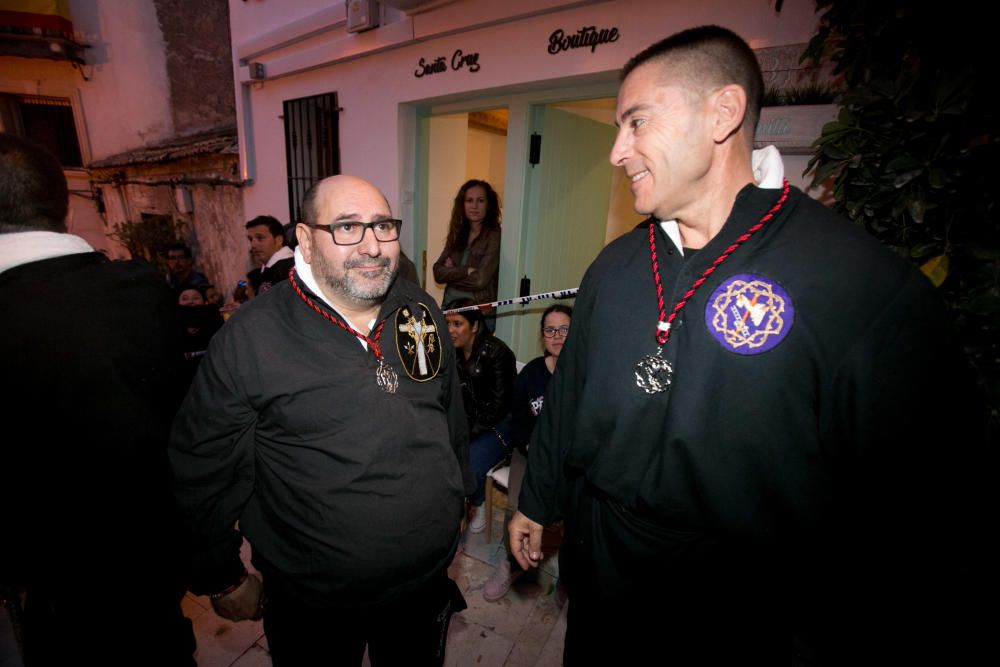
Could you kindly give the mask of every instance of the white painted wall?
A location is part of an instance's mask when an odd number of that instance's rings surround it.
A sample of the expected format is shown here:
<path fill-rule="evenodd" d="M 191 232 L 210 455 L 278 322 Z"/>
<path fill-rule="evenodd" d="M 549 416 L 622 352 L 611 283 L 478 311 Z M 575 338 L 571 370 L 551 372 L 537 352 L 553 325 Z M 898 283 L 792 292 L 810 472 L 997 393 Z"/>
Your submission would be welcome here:
<path fill-rule="evenodd" d="M 0 91 L 9 92 L 70 97 L 76 106 L 74 111 L 84 125 L 89 142 L 83 158 L 96 160 L 165 138 L 172 132 L 165 58 L 162 40 L 152 0 L 132 0 L 125 2 L 110 0 L 69 0 L 72 21 L 79 41 L 89 45 L 85 57 L 88 64 L 80 72 L 66 62 L 6 57 L 0 58 Z"/>
<path fill-rule="evenodd" d="M 84 69 L 90 80 L 84 82 L 79 74 L 66 65 L 67 77 L 78 86 L 91 143 L 92 158 L 96 160 L 163 140 L 173 135 L 173 127 L 169 105 L 169 92 L 163 41 L 152 0 L 132 0 L 125 2 L 114 0 L 69 0 L 74 25 L 83 42 L 91 45 L 86 57 L 88 64 Z"/>
<path fill-rule="evenodd" d="M 468 133 L 467 148 L 467 166 L 466 175 L 467 179 L 478 179 L 488 181 L 499 196 L 502 204 L 504 188 L 504 172 L 506 153 L 506 136 L 474 128 L 470 128 Z"/>
<path fill-rule="evenodd" d="M 237 107 L 244 175 L 255 182 L 244 190 L 245 216 L 272 213 L 280 216 L 288 209 L 281 101 L 336 91 L 340 107 L 340 142 L 342 171 L 368 179 L 384 192 L 394 212 L 405 220 L 419 220 L 426 206 L 426 236 L 418 241 L 416 224 L 403 230 L 402 248 L 419 262 L 415 249 L 426 240 L 428 270 L 439 253 L 454 191 L 460 181 L 455 162 L 445 158 L 436 130 L 430 131 L 431 161 L 425 175 L 417 151 L 420 114 L 455 114 L 500 107 L 510 110 L 504 169 L 504 241 L 501 251 L 500 293 L 515 293 L 524 257 L 525 175 L 533 105 L 616 95 L 619 68 L 641 49 L 683 28 L 712 23 L 732 28 L 757 49 L 807 43 L 818 25 L 812 2 L 784 3 L 781 14 L 774 12 L 774 0 L 553 0 L 464 0 L 428 4 L 432 9 L 399 19 L 363 34 L 346 33 L 344 4 L 310 0 L 296 3 L 230 0 Z M 549 37 L 557 28 L 571 34 L 586 26 L 618 29 L 618 41 L 549 55 Z M 447 63 L 456 52 L 478 55 L 478 72 L 466 66 L 417 77 L 421 57 L 428 63 L 443 55 Z M 609 236 L 629 226 L 628 200 L 620 183 L 611 202 Z M 251 82 L 247 62 L 263 63 L 268 78 Z M 441 296 L 428 271 L 426 285 L 435 297 Z M 511 340 L 514 333 L 498 321 L 498 332 Z"/>
<path fill-rule="evenodd" d="M 506 150 L 505 136 L 468 127 L 468 114 L 449 114 L 430 118 L 430 146 L 427 207 L 428 232 L 427 237 L 427 270 L 425 278 L 425 288 L 440 304 L 445 286 L 435 283 L 433 276 L 433 265 L 443 250 L 454 200 L 461 185 L 469 179 L 481 179 L 491 183 L 503 202 L 504 165 Z"/>
<path fill-rule="evenodd" d="M 336 90 L 344 110 L 341 115 L 341 152 L 343 171 L 369 179 L 384 191 L 393 209 L 407 216 L 401 193 L 413 187 L 399 178 L 414 156 L 401 154 L 398 147 L 412 144 L 397 134 L 406 131 L 397 121 L 400 104 L 443 99 L 471 99 L 500 91 L 563 85 L 586 74 L 611 78 L 627 59 L 646 46 L 675 31 L 698 24 L 717 23 L 734 28 L 756 48 L 807 42 L 817 25 L 812 2 L 785 3 L 781 14 L 775 14 L 772 1 L 707 0 L 695 3 L 678 0 L 614 0 L 579 5 L 507 23 L 502 18 L 521 11 L 542 12 L 568 4 L 568 0 L 493 2 L 489 0 L 465 0 L 365 33 L 351 36 L 334 22 L 321 35 L 301 27 L 310 38 L 297 43 L 280 29 L 304 20 L 316 12 L 333 12 L 328 3 L 310 0 L 298 3 L 230 1 L 235 68 L 240 72 L 240 54 L 249 55 L 279 78 L 251 84 L 243 67 L 242 75 L 248 94 L 238 108 L 242 128 L 251 119 L 252 135 L 247 137 L 256 155 L 255 184 L 245 190 L 245 215 L 287 210 L 281 101 Z M 558 27 L 570 32 L 587 25 L 618 28 L 621 37 L 614 43 L 550 55 L 546 52 L 549 35 Z M 450 57 L 457 50 L 479 53 L 479 71 L 451 70 L 419 78 L 413 76 L 420 58 Z M 495 21 L 495 25 L 445 35 L 473 22 Z M 283 39 L 281 48 L 266 47 L 268 34 L 274 40 Z"/>
<path fill-rule="evenodd" d="M 430 118 L 430 141 L 433 149 L 430 153 L 427 205 L 428 234 L 427 255 L 427 270 L 425 278 L 425 289 L 440 303 L 445 288 L 435 283 L 433 276 L 433 265 L 443 250 L 455 196 L 461 184 L 465 182 L 467 170 L 466 163 L 468 134 L 468 118 L 465 113 Z"/>

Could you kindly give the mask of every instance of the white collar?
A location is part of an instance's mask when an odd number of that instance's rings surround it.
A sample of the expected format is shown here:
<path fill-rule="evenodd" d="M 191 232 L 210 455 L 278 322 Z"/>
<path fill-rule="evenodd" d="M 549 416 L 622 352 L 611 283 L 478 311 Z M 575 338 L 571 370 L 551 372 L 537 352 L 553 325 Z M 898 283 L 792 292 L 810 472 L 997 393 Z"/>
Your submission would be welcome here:
<path fill-rule="evenodd" d="M 295 269 L 302 281 L 312 292 L 348 324 L 352 328 L 357 331 L 358 329 L 350 319 L 345 316 L 339 311 L 327 300 L 319 286 L 312 272 L 310 264 L 305 261 L 300 249 L 298 246 L 294 251 L 293 255 L 295 260 Z M 377 318 L 373 318 L 368 324 L 369 332 L 374 327 Z M 368 346 L 366 341 L 356 336 L 363 347 L 367 350 Z"/>
<path fill-rule="evenodd" d="M 752 151 L 751 162 L 754 178 L 757 183 L 757 187 L 764 189 L 776 189 L 782 186 L 784 175 L 784 166 L 778 149 L 772 144 L 761 149 Z M 660 223 L 664 232 L 683 256 L 683 248 L 678 223 L 674 220 L 667 220 Z"/>
<path fill-rule="evenodd" d="M 283 245 L 279 250 L 272 254 L 267 263 L 260 268 L 262 272 L 272 266 L 279 261 L 293 257 L 294 255 L 293 251 L 287 245 Z"/>
<path fill-rule="evenodd" d="M 0 234 L 0 273 L 12 268 L 25 264 L 68 255 L 94 252 L 93 248 L 82 238 L 73 234 L 44 231 L 28 231 L 4 234 Z"/>
<path fill-rule="evenodd" d="M 761 189 L 777 189 L 782 187 L 784 175 L 784 165 L 778 149 L 772 144 L 761 149 L 752 151 L 751 160 L 754 178 Z"/>

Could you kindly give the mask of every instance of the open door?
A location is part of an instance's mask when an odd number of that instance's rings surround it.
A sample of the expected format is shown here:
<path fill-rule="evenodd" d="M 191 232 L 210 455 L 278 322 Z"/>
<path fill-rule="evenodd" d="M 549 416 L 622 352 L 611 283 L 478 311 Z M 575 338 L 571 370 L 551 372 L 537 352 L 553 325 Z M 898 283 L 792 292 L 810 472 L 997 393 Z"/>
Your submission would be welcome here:
<path fill-rule="evenodd" d="M 585 271 L 605 244 L 614 171 L 607 158 L 617 134 L 613 125 L 546 105 L 533 108 L 535 127 L 541 143 L 537 153 L 538 163 L 529 167 L 526 221 L 522 228 L 522 255 L 524 259 L 524 273 L 530 280 L 530 293 L 538 293 L 578 287 Z M 519 313 L 512 346 L 519 359 L 526 361 L 541 353 L 538 334 L 540 314 L 549 303 L 529 304 Z"/>
<path fill-rule="evenodd" d="M 427 161 L 425 170 L 426 232 L 417 272 L 423 276 L 426 291 L 441 305 L 445 286 L 434 282 L 432 266 L 442 252 L 448 232 L 454 199 L 463 183 L 471 178 L 489 182 L 499 196 L 503 207 L 507 127 L 507 109 L 498 108 L 466 113 L 433 115 L 426 119 L 427 144 Z"/>

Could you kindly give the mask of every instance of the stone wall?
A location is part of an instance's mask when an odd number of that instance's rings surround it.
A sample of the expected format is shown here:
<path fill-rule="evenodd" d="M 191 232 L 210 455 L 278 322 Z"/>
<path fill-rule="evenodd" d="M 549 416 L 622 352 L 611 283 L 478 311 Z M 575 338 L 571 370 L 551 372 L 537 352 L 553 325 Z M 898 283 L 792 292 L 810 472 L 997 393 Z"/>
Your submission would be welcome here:
<path fill-rule="evenodd" d="M 228 0 L 154 0 L 166 52 L 166 64 L 171 96 L 171 108 L 176 136 L 182 136 L 233 124 L 235 117 L 235 102 L 230 42 Z"/>
<path fill-rule="evenodd" d="M 209 154 L 161 163 L 135 164 L 95 168 L 92 175 L 94 183 L 100 188 L 106 211 L 107 227 L 110 231 L 116 223 L 141 221 L 143 214 L 170 216 L 174 222 L 184 225 L 183 240 L 192 248 L 196 268 L 204 273 L 229 299 L 237 281 L 245 276 L 250 267 L 245 234 L 241 187 L 237 183 L 238 160 L 236 154 Z"/>

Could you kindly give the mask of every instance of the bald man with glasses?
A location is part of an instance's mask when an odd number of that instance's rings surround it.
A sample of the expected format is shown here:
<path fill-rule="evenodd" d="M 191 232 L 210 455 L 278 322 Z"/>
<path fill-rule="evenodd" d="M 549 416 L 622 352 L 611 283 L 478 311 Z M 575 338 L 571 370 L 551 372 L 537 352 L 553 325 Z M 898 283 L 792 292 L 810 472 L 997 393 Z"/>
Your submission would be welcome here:
<path fill-rule="evenodd" d="M 468 440 L 455 357 L 440 310 L 430 296 L 410 281 L 398 279 L 400 220 L 393 217 L 383 194 L 368 182 L 351 176 L 335 176 L 319 182 L 305 195 L 292 276 L 238 311 L 214 340 L 175 422 L 170 446 L 178 496 L 196 535 L 193 592 L 210 595 L 217 614 L 234 621 L 262 616 L 274 665 L 360 664 L 367 645 L 371 664 L 442 665 L 449 615 L 465 607 L 464 599 L 446 572 L 457 548 L 464 496 L 474 490 L 468 467 Z M 263 574 L 263 582 L 245 569 L 238 554 L 243 535 L 253 547 L 253 565 Z"/>

